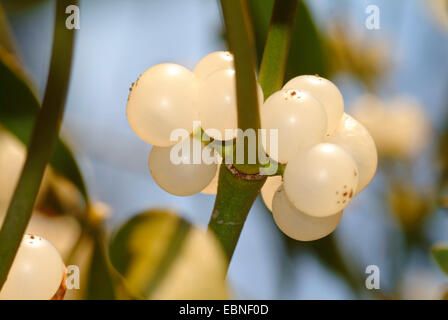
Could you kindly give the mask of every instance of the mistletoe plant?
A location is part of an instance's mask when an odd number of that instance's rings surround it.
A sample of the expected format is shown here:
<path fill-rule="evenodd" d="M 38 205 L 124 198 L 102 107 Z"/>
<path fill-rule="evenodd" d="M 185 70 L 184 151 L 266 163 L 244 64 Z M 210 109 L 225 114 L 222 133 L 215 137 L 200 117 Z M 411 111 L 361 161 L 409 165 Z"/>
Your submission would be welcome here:
<path fill-rule="evenodd" d="M 90 286 L 105 289 L 106 293 L 98 294 L 92 289 L 92 298 L 203 298 L 187 290 L 192 287 L 203 289 L 209 299 L 228 296 L 224 278 L 248 214 L 260 191 L 278 226 L 288 237 L 303 241 L 320 239 L 335 230 L 347 205 L 372 179 L 378 163 L 375 145 L 367 130 L 356 120 L 344 112 L 344 103 L 341 91 L 330 81 L 316 75 L 296 75 L 284 85 L 286 66 L 298 4 L 297 0 L 276 0 L 274 6 L 257 80 L 254 38 L 246 0 L 221 0 L 229 51 L 211 53 L 198 62 L 193 71 L 173 63 L 160 64 L 147 69 L 131 87 L 126 111 L 129 123 L 137 136 L 153 146 L 149 159 L 149 169 L 156 183 L 165 190 L 175 195 L 186 196 L 199 192 L 216 193 L 216 199 L 206 234 L 186 221 L 167 211 L 154 210 L 137 215 L 122 226 L 111 239 L 107 258 L 103 244 L 105 238 L 102 226 L 88 217 L 92 209 L 81 177 L 66 174 L 64 167 L 50 160 L 56 145 L 67 92 L 74 33 L 64 27 L 64 9 L 70 1 L 57 1 L 52 58 L 47 88 L 29 143 L 27 159 L 0 233 L 0 296 L 17 298 L 24 279 L 48 279 L 45 286 L 33 280 L 28 280 L 25 297 L 44 299 L 57 298 L 63 288 L 65 269 L 64 265 L 49 243 L 40 237 L 24 235 L 45 169 L 48 164 L 79 187 L 85 201 L 84 209 L 77 217 L 95 243 L 95 253 L 92 261 Z M 35 267 L 27 271 L 22 267 L 25 262 Z M 209 278 L 221 279 L 210 283 Z"/>

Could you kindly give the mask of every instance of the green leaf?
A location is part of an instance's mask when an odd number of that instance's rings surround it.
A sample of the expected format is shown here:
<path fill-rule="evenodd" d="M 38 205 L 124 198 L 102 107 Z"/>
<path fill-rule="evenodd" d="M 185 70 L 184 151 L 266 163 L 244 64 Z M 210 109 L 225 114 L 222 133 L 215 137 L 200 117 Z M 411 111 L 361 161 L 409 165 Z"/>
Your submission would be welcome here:
<path fill-rule="evenodd" d="M 12 53 L 17 54 L 17 47 L 13 36 L 12 35 L 12 30 L 8 22 L 8 20 L 4 9 L 3 8 L 1 2 L 0 5 L 0 45 L 4 46 L 8 51 Z"/>
<path fill-rule="evenodd" d="M 116 298 L 114 290 L 114 285 L 107 258 L 102 242 L 99 236 L 95 237 L 93 251 L 89 271 L 88 283 L 87 284 L 86 299 L 91 300 L 112 300 Z"/>
<path fill-rule="evenodd" d="M 2 2 L 4 6 L 6 11 L 11 12 L 13 12 L 25 10 L 32 9 L 33 7 L 40 6 L 45 3 L 50 1 L 48 0 L 19 0 L 21 1 L 13 0 L 4 0 L 0 1 Z"/>
<path fill-rule="evenodd" d="M 37 115 L 40 108 L 40 103 L 34 89 L 16 58 L 0 46 L 0 125 L 7 129 L 12 133 L 26 145 L 28 145 Z M 50 162 L 54 171 L 63 176 L 75 184 L 86 200 L 87 198 L 87 191 L 80 170 L 72 153 L 67 146 L 59 139 Z"/>
<path fill-rule="evenodd" d="M 125 280 L 127 290 L 137 297 L 143 297 L 147 299 L 222 299 L 227 297 L 227 288 L 225 280 L 226 265 L 224 255 L 214 237 L 193 226 L 189 222 L 168 211 L 154 210 L 139 214 L 132 218 L 121 227 L 112 239 L 110 245 L 110 259 L 112 264 Z"/>
<path fill-rule="evenodd" d="M 442 270 L 448 275 L 448 244 L 438 244 L 432 247 L 432 253 L 436 261 Z"/>
<path fill-rule="evenodd" d="M 17 48 L 15 40 L 5 12 L 0 3 L 0 126 L 7 129 L 26 145 L 28 145 L 39 109 L 41 104 L 39 100 L 34 86 L 24 68 L 20 63 L 20 54 Z M 52 157 L 50 163 L 55 171 L 69 180 L 74 183 L 87 202 L 87 193 L 85 184 L 74 156 L 66 144 L 59 139 Z"/>

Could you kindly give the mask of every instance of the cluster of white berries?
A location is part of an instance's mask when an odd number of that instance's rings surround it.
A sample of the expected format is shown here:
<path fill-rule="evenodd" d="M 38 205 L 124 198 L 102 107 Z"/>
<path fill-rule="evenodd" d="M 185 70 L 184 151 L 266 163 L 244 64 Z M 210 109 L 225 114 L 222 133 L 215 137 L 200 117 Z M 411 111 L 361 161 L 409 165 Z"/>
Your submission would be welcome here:
<path fill-rule="evenodd" d="M 62 258 L 54 246 L 48 241 L 38 236 L 26 234 L 23 238 L 5 283 L 0 292 L 0 300 L 49 300 L 54 297 L 63 282 L 65 271 L 65 267 Z"/>
<path fill-rule="evenodd" d="M 267 206 L 272 210 L 275 222 L 282 231 L 293 239 L 304 241 L 316 240 L 323 237 L 335 230 L 342 216 L 342 211 L 356 194 L 363 190 L 373 178 L 377 165 L 377 154 L 375 144 L 368 131 L 356 120 L 344 112 L 344 104 L 341 93 L 332 82 L 317 76 L 300 76 L 291 80 L 279 91 L 270 96 L 261 108 L 261 121 L 264 128 L 279 128 L 278 161 L 286 165 L 283 177 L 270 177 L 262 189 L 262 196 Z"/>
<path fill-rule="evenodd" d="M 235 74 L 232 54 L 220 51 L 209 54 L 199 61 L 193 71 L 179 65 L 171 63 L 165 63 L 154 66 L 145 71 L 133 85 L 130 92 L 127 105 L 127 117 L 131 127 L 138 137 L 153 146 L 149 159 L 149 168 L 154 179 L 161 188 L 172 194 L 180 196 L 187 196 L 203 191 L 207 193 L 216 193 L 219 156 L 214 150 L 202 143 L 200 147 L 202 155 L 206 153 L 208 158 L 215 159 L 208 163 L 192 159 L 193 152 L 183 156 L 179 151 L 191 148 L 196 144 L 201 143 L 199 139 L 192 138 L 193 127 L 194 121 L 200 121 L 201 127 L 210 138 L 221 140 L 229 140 L 235 138 L 228 130 L 237 129 L 237 116 Z M 172 133 L 182 129 L 191 134 L 178 142 L 176 136 L 172 137 Z M 170 157 L 174 153 L 186 158 L 174 163 Z M 259 97 L 261 105 L 263 98 L 261 87 L 259 87 Z"/>
<path fill-rule="evenodd" d="M 263 92 L 258 85 L 261 125 L 264 130 L 277 130 L 277 140 L 263 139 L 264 150 L 272 159 L 286 166 L 283 178 L 275 176 L 268 179 L 262 191 L 266 204 L 272 209 L 275 220 L 281 230 L 296 240 L 313 240 L 323 237 L 334 230 L 341 219 L 342 211 L 354 196 L 370 182 L 376 170 L 377 154 L 374 142 L 367 130 L 358 122 L 344 112 L 344 103 L 341 93 L 332 82 L 317 76 L 300 76 L 291 80 L 280 90 L 274 93 L 263 102 Z M 131 127 L 140 138 L 154 146 L 149 157 L 149 168 L 154 179 L 161 188 L 175 195 L 189 195 L 199 192 L 216 193 L 218 162 L 193 164 L 190 158 L 173 163 L 170 156 L 179 150 L 191 148 L 195 144 L 201 144 L 202 152 L 211 157 L 217 157 L 216 153 L 197 139 L 192 138 L 192 123 L 199 119 L 202 129 L 212 138 L 219 140 L 228 140 L 236 137 L 227 135 L 228 131 L 237 129 L 237 107 L 235 74 L 232 55 L 227 52 L 215 52 L 203 58 L 192 71 L 178 65 L 169 63 L 157 65 L 144 72 L 132 87 L 127 104 L 127 116 Z M 182 127 L 189 135 L 179 142 L 171 140 L 171 132 Z M 277 150 L 270 155 L 269 150 Z"/>

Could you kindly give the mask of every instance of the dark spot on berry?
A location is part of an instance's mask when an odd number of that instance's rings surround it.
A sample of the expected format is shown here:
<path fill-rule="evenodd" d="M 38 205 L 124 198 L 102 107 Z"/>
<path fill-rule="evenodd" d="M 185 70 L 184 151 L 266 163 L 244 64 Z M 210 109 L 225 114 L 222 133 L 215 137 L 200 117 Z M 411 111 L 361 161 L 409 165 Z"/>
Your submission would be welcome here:
<path fill-rule="evenodd" d="M 345 193 L 344 191 L 343 196 L 346 197 L 348 193 L 346 191 Z"/>
<path fill-rule="evenodd" d="M 296 91 L 292 91 L 291 94 L 291 96 L 295 96 L 296 95 Z"/>
<path fill-rule="evenodd" d="M 32 235 L 29 237 L 32 239 L 34 239 L 34 236 Z"/>
<path fill-rule="evenodd" d="M 357 176 L 357 172 L 355 170 L 354 172 L 354 176 Z"/>
<path fill-rule="evenodd" d="M 353 189 L 351 189 L 350 192 L 349 197 L 352 198 L 353 194 Z"/>

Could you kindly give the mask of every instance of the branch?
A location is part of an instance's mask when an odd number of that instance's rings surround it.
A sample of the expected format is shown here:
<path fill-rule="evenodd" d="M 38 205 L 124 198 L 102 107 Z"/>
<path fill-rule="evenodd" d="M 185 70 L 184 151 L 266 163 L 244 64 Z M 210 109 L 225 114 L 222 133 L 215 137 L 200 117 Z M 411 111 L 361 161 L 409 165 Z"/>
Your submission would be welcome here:
<path fill-rule="evenodd" d="M 17 186 L 9 207 L 2 227 L 0 231 L 0 289 L 7 278 L 8 273 L 20 244 L 33 210 L 34 203 L 40 186 L 44 171 L 53 153 L 62 120 L 70 74 L 72 53 L 74 38 L 74 32 L 65 28 L 65 21 L 66 17 L 65 12 L 66 7 L 77 2 L 72 0 L 58 0 L 56 4 L 55 25 L 52 54 L 47 86 L 42 106 L 35 125 L 28 150 L 27 157 Z"/>
<path fill-rule="evenodd" d="M 208 232 L 213 232 L 221 244 L 227 257 L 229 264 L 232 257 L 248 214 L 261 188 L 266 180 L 267 176 L 255 175 L 247 175 L 239 173 L 236 169 L 229 165 L 222 164 L 220 169 L 218 190 L 213 211 L 208 227 Z"/>
<path fill-rule="evenodd" d="M 235 64 L 237 92 L 238 112 L 238 127 L 244 131 L 249 128 L 256 129 L 260 128 L 260 120 L 258 107 L 257 90 L 255 67 L 255 47 L 252 28 L 250 23 L 249 12 L 246 1 L 242 0 L 221 0 L 221 4 L 227 33 L 229 51 L 233 52 Z"/>
<path fill-rule="evenodd" d="M 267 177 L 257 176 L 259 169 L 258 164 L 239 164 L 231 167 L 232 171 L 228 170 L 228 166 L 223 164 L 220 171 L 218 189 L 213 212 L 209 222 L 208 231 L 214 233 L 224 249 L 229 264 L 248 213 L 260 190 Z M 248 129 L 260 129 L 260 123 L 255 66 L 255 58 L 253 33 L 250 25 L 249 12 L 246 0 L 220 0 L 226 29 L 229 50 L 234 54 L 236 81 L 238 127 L 244 131 Z M 248 179 L 240 179 L 244 176 Z M 247 155 L 247 145 L 245 154 Z M 251 181 L 253 177 L 257 178 Z"/>

